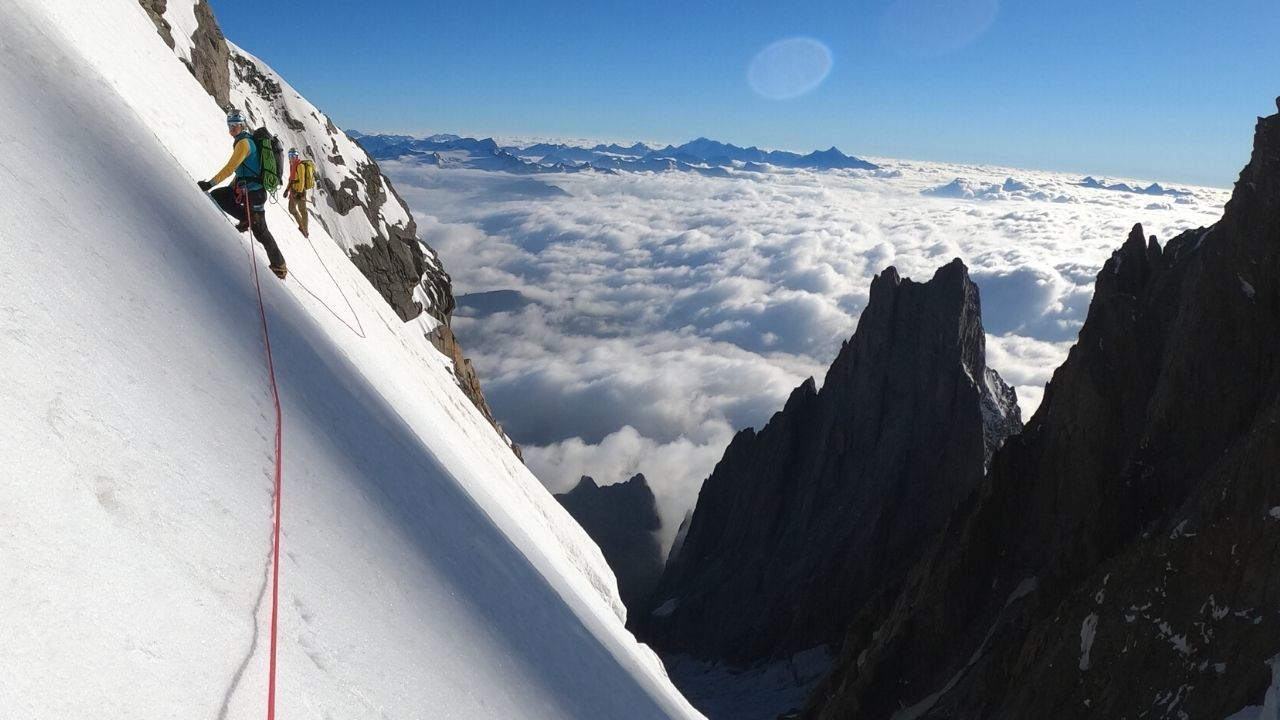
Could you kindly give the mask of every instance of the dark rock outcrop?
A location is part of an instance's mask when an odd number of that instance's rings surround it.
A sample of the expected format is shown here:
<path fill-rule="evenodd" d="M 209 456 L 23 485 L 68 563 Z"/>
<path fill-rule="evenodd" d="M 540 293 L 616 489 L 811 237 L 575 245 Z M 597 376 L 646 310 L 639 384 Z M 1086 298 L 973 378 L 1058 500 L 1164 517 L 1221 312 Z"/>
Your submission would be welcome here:
<path fill-rule="evenodd" d="M 416 301 L 413 293 L 416 285 L 407 285 L 404 281 L 405 277 L 421 276 L 423 269 L 423 254 L 417 242 L 405 242 L 403 237 L 394 234 L 390 239 L 375 235 L 370 244 L 358 246 L 351 252 L 350 258 L 402 320 L 410 320 L 423 311 L 421 304 Z"/>
<path fill-rule="evenodd" d="M 1098 274 L 1095 294 L 1078 342 L 1052 379 L 1041 407 L 1025 430 L 996 454 L 978 497 L 955 515 L 897 592 L 884 592 L 851 624 L 837 668 L 811 698 L 808 718 L 1053 718 L 1226 717 L 1248 705 L 1259 705 L 1272 677 L 1266 662 L 1280 653 L 1280 303 L 1280 115 L 1259 120 L 1253 152 L 1221 220 L 1211 228 L 1185 232 L 1162 248 L 1138 226 Z"/>
<path fill-rule="evenodd" d="M 902 575 L 954 506 L 978 487 L 989 451 L 1020 425 L 1012 392 L 987 365 L 978 291 L 957 259 L 924 284 L 902 279 L 891 267 L 872 280 L 870 299 L 852 339 L 843 346 L 819 392 L 811 378 L 801 385 L 761 431 L 740 431 L 702 489 L 683 546 L 669 562 L 648 614 L 637 620 L 640 637 L 662 650 L 743 666 L 838 641 L 855 613 L 878 588 Z"/>
<path fill-rule="evenodd" d="M 600 487 L 592 478 L 584 476 L 570 492 L 554 496 L 598 545 L 617 579 L 620 596 L 630 615 L 634 614 L 649 597 L 662 571 L 662 552 L 656 533 L 661 527 L 655 498 L 643 474 L 637 474 L 626 482 Z"/>
<path fill-rule="evenodd" d="M 692 521 L 693 513 L 693 509 L 689 509 L 682 519 L 678 527 L 671 547 L 668 554 L 668 559 L 678 556 L 681 549 L 687 536 L 689 527 Z"/>
<path fill-rule="evenodd" d="M 175 49 L 175 41 L 172 32 L 172 27 L 164 15 L 167 9 L 167 0 L 138 0 L 156 26 L 157 31 L 170 49 Z"/>
<path fill-rule="evenodd" d="M 280 99 L 283 93 L 283 88 L 279 82 L 260 69 L 253 59 L 241 53 L 235 53 L 229 59 L 238 82 L 248 87 L 253 94 L 267 103 L 272 103 Z"/>
<path fill-rule="evenodd" d="M 230 73 L 228 64 L 230 57 L 229 46 L 206 0 L 198 0 L 193 7 L 198 26 L 189 39 L 191 44 L 189 57 L 184 51 L 179 53 L 179 58 L 207 92 L 213 97 L 220 107 L 227 108 L 230 103 Z M 140 4 L 156 26 L 158 33 L 170 49 L 177 49 L 173 28 L 165 16 L 168 9 L 168 0 L 139 0 Z"/>
<path fill-rule="evenodd" d="M 193 43 L 190 69 L 201 84 L 221 107 L 227 107 L 230 103 L 229 97 L 230 91 L 229 47 L 208 3 L 208 0 L 199 0 L 195 8 L 197 23 L 197 29 L 191 38 Z"/>
<path fill-rule="evenodd" d="M 471 360 L 465 357 L 461 346 L 454 336 L 451 325 L 447 322 L 442 322 L 427 336 L 434 346 L 453 362 L 455 378 L 462 390 L 489 422 L 502 434 L 501 426 L 488 405 L 482 390 L 479 377 Z M 514 454 L 523 461 L 522 452 L 518 444 L 507 439 Z"/>

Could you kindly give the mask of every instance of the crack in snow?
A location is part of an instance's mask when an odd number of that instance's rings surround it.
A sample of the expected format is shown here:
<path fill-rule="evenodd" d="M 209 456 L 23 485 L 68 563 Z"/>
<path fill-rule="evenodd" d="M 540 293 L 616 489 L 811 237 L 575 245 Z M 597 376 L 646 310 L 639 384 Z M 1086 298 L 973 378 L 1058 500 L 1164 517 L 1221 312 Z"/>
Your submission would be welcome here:
<path fill-rule="evenodd" d="M 272 556 L 271 548 L 269 548 L 264 568 L 262 583 L 256 600 L 253 606 L 252 618 L 254 631 L 249 649 L 235 673 L 225 694 L 217 716 L 219 720 L 227 720 L 230 704 L 235 693 L 238 688 L 249 663 L 256 653 L 260 632 L 259 614 L 269 582 Z"/>

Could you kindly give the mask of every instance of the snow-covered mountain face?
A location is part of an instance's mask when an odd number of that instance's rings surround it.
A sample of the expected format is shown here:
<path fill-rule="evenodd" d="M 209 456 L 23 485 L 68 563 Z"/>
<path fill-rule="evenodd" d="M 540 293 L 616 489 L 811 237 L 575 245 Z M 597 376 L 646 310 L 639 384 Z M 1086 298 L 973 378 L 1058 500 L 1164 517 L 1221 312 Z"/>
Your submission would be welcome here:
<path fill-rule="evenodd" d="M 406 324 L 349 259 L 335 223 L 314 223 L 309 244 L 276 204 L 266 214 L 292 272 L 283 284 L 264 272 L 262 253 L 194 185 L 222 165 L 230 150 L 221 108 L 181 62 L 136 0 L 14 0 L 0 4 L 1 193 L 21 201 L 0 204 L 6 262 L 0 264 L 0 371 L 9 381 L 0 386 L 0 563 L 7 571 L 0 604 L 0 708 L 20 718 L 250 717 L 262 712 L 266 697 L 274 415 L 252 268 L 258 267 L 284 423 L 277 708 L 280 717 L 644 718 L 697 716 L 666 680 L 654 657 L 625 633 L 614 581 L 596 547 L 519 462 L 457 386 L 450 362 L 426 339 L 427 315 Z M 186 36 L 177 1 L 165 8 L 177 47 Z"/>
<path fill-rule="evenodd" d="M 445 322 L 453 309 L 450 282 L 434 251 L 417 240 L 415 220 L 373 160 L 325 116 L 261 61 L 232 44 L 230 58 L 232 73 L 230 97 L 232 105 L 241 109 L 252 126 L 266 125 L 281 138 L 284 147 L 297 149 L 300 155 L 316 162 L 317 218 L 405 321 L 424 311 Z"/>
<path fill-rule="evenodd" d="M 349 255 L 402 318 L 408 321 L 425 311 L 446 324 L 453 307 L 450 281 L 434 251 L 416 239 L 416 222 L 373 160 L 324 115 L 260 60 L 225 40 L 205 0 L 140 0 L 165 41 L 220 106 L 240 108 L 252 127 L 267 126 L 286 146 L 315 161 L 318 201 L 313 208 L 318 220 Z"/>
<path fill-rule="evenodd" d="M 433 249 L 418 240 L 415 220 L 373 158 L 337 128 L 334 123 L 264 63 L 226 40 L 205 0 L 181 0 L 174 2 L 141 0 L 161 36 L 221 108 L 235 107 L 244 112 L 252 127 L 265 126 L 279 137 L 283 147 L 294 149 L 315 163 L 317 187 L 309 210 L 401 318 L 409 323 L 425 312 L 431 319 L 421 324 L 439 350 L 452 359 L 458 383 L 495 428 L 502 432 L 486 401 L 477 374 L 451 330 L 451 316 L 455 305 L 450 278 Z"/>
<path fill-rule="evenodd" d="M 241 108 L 252 127 L 266 126 L 287 146 L 315 162 L 318 201 L 312 209 L 329 234 L 346 251 L 403 320 L 410 320 L 425 311 L 446 324 L 453 309 L 452 288 L 436 253 L 417 239 L 416 222 L 390 183 L 371 157 L 263 62 L 226 40 L 205 0 L 139 0 L 162 37 L 221 108 Z"/>

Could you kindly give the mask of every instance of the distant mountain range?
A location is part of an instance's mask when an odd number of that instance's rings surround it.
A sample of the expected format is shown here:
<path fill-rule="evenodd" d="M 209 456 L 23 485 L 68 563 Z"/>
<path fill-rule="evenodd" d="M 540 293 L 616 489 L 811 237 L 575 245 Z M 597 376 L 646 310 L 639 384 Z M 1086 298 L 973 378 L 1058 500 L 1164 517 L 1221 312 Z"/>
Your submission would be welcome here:
<path fill-rule="evenodd" d="M 1147 195 L 1180 197 L 1191 195 L 1189 191 L 1163 187 L 1159 184 L 1154 182 L 1144 188 L 1129 185 L 1125 183 L 1108 184 L 1091 176 L 1087 176 L 1077 183 L 1081 187 Z"/>
<path fill-rule="evenodd" d="M 444 134 L 420 138 L 402 135 L 363 134 L 357 131 L 348 131 L 348 135 L 359 143 L 370 155 L 380 160 L 414 156 L 441 167 L 463 167 L 526 174 L 592 171 L 612 172 L 616 171 L 645 172 L 686 171 L 714 177 L 727 177 L 731 170 L 758 171 L 774 168 L 821 170 L 857 169 L 876 170 L 878 165 L 843 153 L 835 147 L 802 155 L 786 151 L 767 151 L 753 146 L 745 148 L 705 138 L 698 138 L 682 145 L 657 148 L 638 142 L 630 146 L 598 144 L 590 148 L 556 143 L 538 143 L 527 146 L 500 146 L 493 138 L 477 139 Z"/>

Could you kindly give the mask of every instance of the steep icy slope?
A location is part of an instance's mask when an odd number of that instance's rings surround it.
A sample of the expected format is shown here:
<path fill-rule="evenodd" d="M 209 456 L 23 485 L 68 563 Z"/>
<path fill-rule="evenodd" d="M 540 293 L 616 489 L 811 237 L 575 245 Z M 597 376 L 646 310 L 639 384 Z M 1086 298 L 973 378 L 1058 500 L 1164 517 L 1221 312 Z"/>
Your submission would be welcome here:
<path fill-rule="evenodd" d="M 14 0 L 0 5 L 0 193 L 4 262 L 0 264 L 0 374 L 0 565 L 7 569 L 0 604 L 0 708 L 22 718 L 244 717 L 260 711 L 265 698 L 267 610 L 264 595 L 270 540 L 273 417 L 250 269 L 249 244 L 193 186 L 224 160 L 228 144 L 217 106 L 167 49 L 149 18 L 133 0 Z M 280 717 L 648 718 L 696 716 L 666 681 L 652 656 L 624 634 L 614 582 L 596 548 L 521 466 L 453 382 L 448 364 L 416 330 L 400 321 L 328 237 L 316 237 L 314 252 L 274 205 L 268 216 L 300 284 L 262 278 L 285 422 L 279 700 Z"/>
<path fill-rule="evenodd" d="M 243 110 L 254 125 L 266 125 L 279 135 L 283 146 L 295 149 L 316 163 L 317 183 L 309 208 L 312 215 L 404 322 L 418 323 L 438 349 L 453 360 L 454 374 L 461 388 L 498 432 L 503 432 L 486 400 L 477 374 L 451 330 L 451 316 L 455 305 L 451 281 L 436 253 L 417 238 L 416 221 L 373 159 L 267 65 L 230 43 L 228 47 L 232 74 L 228 88 L 233 105 Z M 170 14 L 191 0 L 169 5 Z"/>
<path fill-rule="evenodd" d="M 412 322 L 425 313 L 431 317 L 421 322 L 436 347 L 452 360 L 459 385 L 498 431 L 502 432 L 485 398 L 477 374 L 452 331 L 451 320 L 454 304 L 451 279 L 433 249 L 418 239 L 415 220 L 373 158 L 344 134 L 331 120 L 264 63 L 226 40 L 206 0 L 139 0 L 163 40 L 221 107 L 238 106 L 256 126 L 264 124 L 278 134 L 285 146 L 294 148 L 315 162 L 317 187 L 311 196 L 310 213 L 356 265 L 403 321 Z"/>
<path fill-rule="evenodd" d="M 441 320 L 452 311 L 451 286 L 436 254 L 416 239 L 416 223 L 405 206 L 395 196 L 395 191 L 370 157 L 272 69 L 239 47 L 229 43 L 232 74 L 230 85 L 231 104 L 243 110 L 253 126 L 264 124 L 277 133 L 285 147 L 296 148 L 302 156 L 315 160 L 317 171 L 317 200 L 311 207 L 321 225 L 337 241 L 403 319 L 410 320 L 424 311 Z"/>

